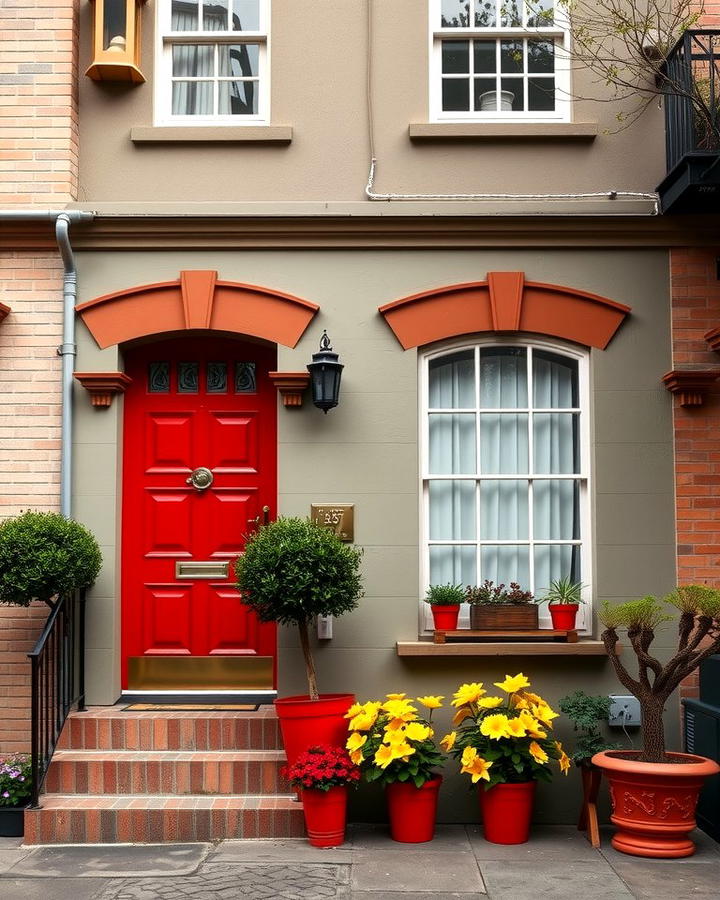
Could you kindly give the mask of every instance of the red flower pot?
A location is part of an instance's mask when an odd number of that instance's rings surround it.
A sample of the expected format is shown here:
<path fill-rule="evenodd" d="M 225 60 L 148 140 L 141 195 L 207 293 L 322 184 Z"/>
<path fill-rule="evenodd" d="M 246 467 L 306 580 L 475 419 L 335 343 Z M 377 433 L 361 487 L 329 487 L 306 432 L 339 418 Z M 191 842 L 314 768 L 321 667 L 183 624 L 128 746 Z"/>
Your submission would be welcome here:
<path fill-rule="evenodd" d="M 487 841 L 499 844 L 520 844 L 528 841 L 536 785 L 535 781 L 513 784 L 498 784 L 486 791 L 482 787 L 479 794 L 484 836 Z"/>
<path fill-rule="evenodd" d="M 310 788 L 303 788 L 301 794 L 306 828 L 310 845 L 317 847 L 327 847 L 338 846 L 344 842 L 345 836 L 347 797 L 347 787 L 342 785 L 332 787 L 327 791 Z"/>
<path fill-rule="evenodd" d="M 678 762 L 648 763 L 626 757 L 639 756 L 640 751 L 605 751 L 595 755 L 591 761 L 604 771 L 609 783 L 612 808 L 611 820 L 618 829 L 612 839 L 613 848 L 626 854 L 654 858 L 675 858 L 689 856 L 695 852 L 695 845 L 688 835 L 695 827 L 695 811 L 699 792 L 707 778 L 720 772 L 720 767 L 712 760 L 691 754 L 669 753 L 669 757 Z"/>
<path fill-rule="evenodd" d="M 578 604 L 549 604 L 549 609 L 553 628 L 559 630 L 573 630 L 575 627 L 576 617 L 579 606 Z"/>
<path fill-rule="evenodd" d="M 289 764 L 293 763 L 300 753 L 315 745 L 345 746 L 347 739 L 348 723 L 344 716 L 348 709 L 355 701 L 354 694 L 326 694 L 320 696 L 319 700 L 313 701 L 306 695 L 276 699 L 274 702 L 280 725 L 285 753 Z"/>
<path fill-rule="evenodd" d="M 457 630 L 458 617 L 460 608 L 459 604 L 453 605 L 432 604 L 431 607 L 435 630 Z"/>
<path fill-rule="evenodd" d="M 438 797 L 438 793 L 443 777 L 437 774 L 418 789 L 412 782 L 397 782 L 386 785 L 386 798 L 392 839 L 398 842 L 411 843 L 430 842 L 434 836 Z"/>

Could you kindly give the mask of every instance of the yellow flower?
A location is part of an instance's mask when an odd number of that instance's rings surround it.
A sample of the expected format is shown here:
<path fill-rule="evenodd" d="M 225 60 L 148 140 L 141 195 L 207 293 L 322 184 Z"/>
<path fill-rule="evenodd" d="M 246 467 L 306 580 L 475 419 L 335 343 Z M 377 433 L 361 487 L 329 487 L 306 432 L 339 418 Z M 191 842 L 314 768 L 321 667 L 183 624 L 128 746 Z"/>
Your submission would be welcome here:
<path fill-rule="evenodd" d="M 407 740 L 414 741 L 424 741 L 430 737 L 433 733 L 431 728 L 419 722 L 409 722 L 405 728 L 404 731 Z"/>
<path fill-rule="evenodd" d="M 515 709 L 529 709 L 529 702 L 520 694 L 514 694 L 511 699 L 512 705 Z"/>
<path fill-rule="evenodd" d="M 350 722 L 348 728 L 353 731 L 368 731 L 374 725 L 377 718 L 377 711 L 370 711 L 364 710 L 357 714 Z"/>
<path fill-rule="evenodd" d="M 532 741 L 529 746 L 528 750 L 536 762 L 543 764 L 547 762 L 549 758 L 547 753 L 543 749 L 536 741 Z"/>
<path fill-rule="evenodd" d="M 437 709 L 442 707 L 442 702 L 445 696 L 435 696 L 429 695 L 422 697 L 418 697 L 417 701 L 429 709 Z"/>
<path fill-rule="evenodd" d="M 472 714 L 467 707 L 459 708 L 453 717 L 452 722 L 453 725 L 458 725 L 467 718 L 472 718 Z"/>
<path fill-rule="evenodd" d="M 520 738 L 526 736 L 527 732 L 520 718 L 509 718 L 506 728 L 507 736 Z"/>
<path fill-rule="evenodd" d="M 363 756 L 362 750 L 358 749 L 359 750 L 351 751 L 349 754 L 351 761 L 356 765 L 360 765 L 362 762 L 364 757 Z"/>
<path fill-rule="evenodd" d="M 405 742 L 406 738 L 404 727 L 400 728 L 386 728 L 383 738 L 383 743 L 391 745 L 397 745 Z"/>
<path fill-rule="evenodd" d="M 407 696 L 406 693 L 392 693 L 386 695 L 387 699 L 392 700 L 403 700 Z"/>
<path fill-rule="evenodd" d="M 385 744 L 381 744 L 374 756 L 374 762 L 381 768 L 386 768 L 395 758 L 392 747 Z"/>
<path fill-rule="evenodd" d="M 567 775 L 569 770 L 571 766 L 570 760 L 566 753 L 563 751 L 558 761 L 560 769 L 563 774 Z"/>
<path fill-rule="evenodd" d="M 528 736 L 535 738 L 547 738 L 547 732 L 543 731 L 536 719 L 531 714 L 525 710 L 522 710 L 519 717 L 526 731 Z"/>
<path fill-rule="evenodd" d="M 478 701 L 478 705 L 480 708 L 489 709 L 495 708 L 502 705 L 504 701 L 499 697 L 483 697 Z"/>
<path fill-rule="evenodd" d="M 483 688 L 482 683 L 466 683 L 461 685 L 454 694 L 454 698 L 451 704 L 457 707 L 477 702 L 476 701 L 487 692 Z"/>
<path fill-rule="evenodd" d="M 463 766 L 470 766 L 477 756 L 477 751 L 475 747 L 471 746 L 468 746 L 464 748 L 461 758 L 461 762 Z"/>
<path fill-rule="evenodd" d="M 402 758 L 405 762 L 412 755 L 416 752 L 414 748 L 407 743 L 403 743 L 393 747 L 397 759 L 398 758 Z"/>
<path fill-rule="evenodd" d="M 363 711 L 364 711 L 364 706 L 356 702 L 352 705 L 345 714 L 343 718 L 351 719 L 353 718 Z"/>
<path fill-rule="evenodd" d="M 480 731 L 483 735 L 492 739 L 498 740 L 507 736 L 508 734 L 507 730 L 508 720 L 507 716 L 503 714 L 495 714 L 484 717 L 480 726 Z"/>
<path fill-rule="evenodd" d="M 356 732 L 349 737 L 345 747 L 350 751 L 358 750 L 367 742 L 367 735 L 362 735 Z"/>
<path fill-rule="evenodd" d="M 528 691 L 522 690 L 519 695 L 524 699 L 531 702 L 531 703 L 540 704 L 544 703 L 543 699 L 538 695 L 534 693 Z"/>
<path fill-rule="evenodd" d="M 541 704 L 536 704 L 532 706 L 532 714 L 545 725 L 552 728 L 552 720 L 560 715 L 553 711 L 549 705 L 543 701 Z"/>
<path fill-rule="evenodd" d="M 509 676 L 508 674 L 503 682 L 494 683 L 495 686 L 500 688 L 510 694 L 515 692 L 530 685 L 530 681 L 525 677 L 523 673 L 520 673 L 515 676 Z"/>
<path fill-rule="evenodd" d="M 452 748 L 454 746 L 457 735 L 456 731 L 453 731 L 443 737 L 439 743 L 448 753 Z"/>
<path fill-rule="evenodd" d="M 470 764 L 461 768 L 461 773 L 465 773 L 470 774 L 472 783 L 477 783 L 481 778 L 489 782 L 490 778 L 488 770 L 494 763 L 488 762 L 481 757 L 476 756 Z"/>

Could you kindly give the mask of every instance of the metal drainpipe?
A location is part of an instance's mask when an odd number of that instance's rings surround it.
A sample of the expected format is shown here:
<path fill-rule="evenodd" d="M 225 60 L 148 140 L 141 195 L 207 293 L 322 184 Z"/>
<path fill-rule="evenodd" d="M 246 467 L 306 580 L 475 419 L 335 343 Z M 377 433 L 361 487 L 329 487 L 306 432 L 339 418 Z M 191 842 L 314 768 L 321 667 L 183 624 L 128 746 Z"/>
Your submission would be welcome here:
<path fill-rule="evenodd" d="M 62 211 L 42 210 L 0 210 L 0 221 L 55 221 L 55 234 L 64 269 L 63 282 L 63 327 L 62 344 L 57 350 L 62 359 L 61 380 L 62 409 L 61 426 L 61 461 L 60 512 L 68 518 L 71 514 L 72 434 L 72 394 L 74 359 L 76 354 L 75 335 L 75 308 L 77 293 L 77 273 L 69 237 L 69 227 L 71 223 L 87 222 L 94 220 L 94 213 L 75 210 Z"/>

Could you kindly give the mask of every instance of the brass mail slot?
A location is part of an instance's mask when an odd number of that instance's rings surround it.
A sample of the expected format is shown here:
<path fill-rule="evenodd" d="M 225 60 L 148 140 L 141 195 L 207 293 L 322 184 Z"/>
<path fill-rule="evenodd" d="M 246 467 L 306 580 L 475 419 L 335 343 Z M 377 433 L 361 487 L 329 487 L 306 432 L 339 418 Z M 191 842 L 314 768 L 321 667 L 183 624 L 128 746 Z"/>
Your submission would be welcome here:
<path fill-rule="evenodd" d="M 223 656 L 212 655 L 205 657 L 181 656 L 156 656 L 130 657 L 128 661 L 128 689 L 133 690 L 237 690 L 273 690 L 273 657 L 250 655 Z"/>
<path fill-rule="evenodd" d="M 229 576 L 228 571 L 229 563 L 217 561 L 187 561 L 185 562 L 177 561 L 175 567 L 175 577 L 178 579 L 218 579 L 227 580 Z"/>

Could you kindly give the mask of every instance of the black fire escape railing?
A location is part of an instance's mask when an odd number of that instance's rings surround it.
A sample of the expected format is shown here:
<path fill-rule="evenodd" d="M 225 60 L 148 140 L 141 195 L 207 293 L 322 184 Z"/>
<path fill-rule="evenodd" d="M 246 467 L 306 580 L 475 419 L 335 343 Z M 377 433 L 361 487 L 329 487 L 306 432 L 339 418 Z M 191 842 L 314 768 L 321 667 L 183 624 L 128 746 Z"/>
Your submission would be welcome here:
<path fill-rule="evenodd" d="M 666 78 L 664 86 L 665 90 L 666 148 L 668 173 L 689 154 L 717 154 L 720 150 L 720 43 L 720 30 L 707 29 L 699 30 L 690 29 L 685 32 L 669 53 L 661 69 Z"/>
<path fill-rule="evenodd" d="M 59 597 L 34 648 L 28 655 L 31 663 L 31 731 L 32 785 L 31 808 L 37 808 L 39 795 L 54 751 L 68 714 L 76 703 L 79 710 L 85 709 L 84 659 L 85 651 L 85 593 L 81 592 Z"/>

